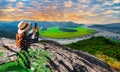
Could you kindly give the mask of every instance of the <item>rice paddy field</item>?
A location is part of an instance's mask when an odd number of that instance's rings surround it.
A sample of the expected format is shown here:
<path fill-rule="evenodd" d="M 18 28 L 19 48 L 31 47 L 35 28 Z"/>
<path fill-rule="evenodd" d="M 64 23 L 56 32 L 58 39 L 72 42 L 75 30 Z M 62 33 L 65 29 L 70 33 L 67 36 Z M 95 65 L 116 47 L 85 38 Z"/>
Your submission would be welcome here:
<path fill-rule="evenodd" d="M 56 27 L 53 27 L 49 28 L 45 29 L 47 30 L 42 30 L 42 29 L 39 31 L 41 36 L 43 37 L 52 38 L 62 39 L 66 38 L 70 38 L 82 36 L 90 34 L 96 32 L 95 30 L 91 30 L 86 28 L 81 27 L 75 28 L 62 28 Z"/>

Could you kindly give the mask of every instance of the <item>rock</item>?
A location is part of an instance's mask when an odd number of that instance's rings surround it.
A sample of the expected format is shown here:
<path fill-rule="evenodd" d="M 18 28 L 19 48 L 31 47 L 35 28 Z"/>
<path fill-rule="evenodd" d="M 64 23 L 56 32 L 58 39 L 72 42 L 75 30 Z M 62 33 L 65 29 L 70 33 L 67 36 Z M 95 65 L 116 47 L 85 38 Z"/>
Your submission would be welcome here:
<path fill-rule="evenodd" d="M 37 43 L 31 44 L 31 48 L 36 49 L 36 48 L 50 51 L 52 54 L 52 56 L 51 57 L 47 57 L 49 60 L 49 65 L 45 65 L 48 67 L 53 71 L 51 72 L 115 72 L 108 64 L 98 59 L 92 55 L 89 54 L 85 52 L 74 50 L 70 48 L 64 46 L 56 42 L 50 41 L 44 41 L 40 43 Z M 1 41 L 0 47 L 0 51 L 2 51 L 6 48 L 3 47 L 7 46 L 11 49 L 16 51 L 16 52 L 20 50 L 15 46 L 15 40 L 8 39 L 4 38 L 0 38 L 0 43 Z M 3 55 L 1 59 L 0 57 L 0 64 L 5 62 L 7 61 L 8 63 L 9 59 L 8 61 L 7 57 L 8 55 L 11 56 L 12 61 L 13 60 L 15 59 L 15 55 L 14 57 L 15 52 L 11 52 L 10 50 L 6 49 L 4 55 Z M 7 55 L 5 54 L 9 54 Z M 10 55 L 14 55 L 12 56 Z"/>

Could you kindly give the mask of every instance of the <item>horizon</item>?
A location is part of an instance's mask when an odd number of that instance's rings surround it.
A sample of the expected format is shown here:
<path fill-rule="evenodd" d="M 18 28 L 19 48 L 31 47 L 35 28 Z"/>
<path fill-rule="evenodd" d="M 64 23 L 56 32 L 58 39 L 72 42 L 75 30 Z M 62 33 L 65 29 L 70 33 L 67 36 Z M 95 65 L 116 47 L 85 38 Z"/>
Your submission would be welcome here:
<path fill-rule="evenodd" d="M 69 21 L 80 24 L 103 24 L 116 23 L 120 22 L 120 10 L 119 12 L 120 6 L 120 1 L 118 0 L 99 0 L 66 0 L 62 1 L 64 0 L 39 0 L 41 1 L 35 0 L 16 0 L 1 0 L 0 3 L 0 21 L 8 21 L 25 20 L 42 21 L 54 22 L 52 21 L 60 22 L 69 22 Z"/>
<path fill-rule="evenodd" d="M 22 21 L 29 22 L 60 22 L 62 21 L 40 21 L 28 20 L 22 20 L 10 21 L 1 21 L 0 19 L 0 22 L 18 22 Z M 120 22 L 109 23 L 99 24 L 94 24 L 96 23 L 91 24 L 79 23 L 78 23 L 71 21 L 66 21 L 68 22 L 63 21 L 61 22 L 64 23 L 71 22 L 77 24 L 90 25 L 102 25 L 113 24 L 120 23 Z"/>

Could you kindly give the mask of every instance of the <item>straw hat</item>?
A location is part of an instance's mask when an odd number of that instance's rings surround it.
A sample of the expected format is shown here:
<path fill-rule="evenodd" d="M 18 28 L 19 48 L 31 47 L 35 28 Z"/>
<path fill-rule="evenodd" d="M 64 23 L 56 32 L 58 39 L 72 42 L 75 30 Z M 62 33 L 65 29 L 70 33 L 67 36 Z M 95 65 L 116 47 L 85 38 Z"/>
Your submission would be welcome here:
<path fill-rule="evenodd" d="M 26 23 L 23 21 L 21 21 L 18 25 L 18 29 L 19 27 L 18 32 L 19 34 L 23 33 L 30 29 L 31 25 L 32 24 Z"/>

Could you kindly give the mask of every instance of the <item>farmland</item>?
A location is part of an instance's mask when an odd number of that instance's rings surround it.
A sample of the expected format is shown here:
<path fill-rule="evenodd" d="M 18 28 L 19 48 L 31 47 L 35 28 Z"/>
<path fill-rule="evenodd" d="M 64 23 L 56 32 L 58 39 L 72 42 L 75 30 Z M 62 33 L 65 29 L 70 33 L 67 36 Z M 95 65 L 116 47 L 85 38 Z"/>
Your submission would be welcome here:
<path fill-rule="evenodd" d="M 55 27 L 52 27 L 48 28 L 46 30 L 42 30 L 42 29 L 39 31 L 41 36 L 44 37 L 51 38 L 55 38 L 59 39 L 64 38 L 62 39 L 67 38 L 71 38 L 75 37 L 82 36 L 96 32 L 96 31 L 85 28 L 81 27 L 73 28 L 63 28 Z"/>

